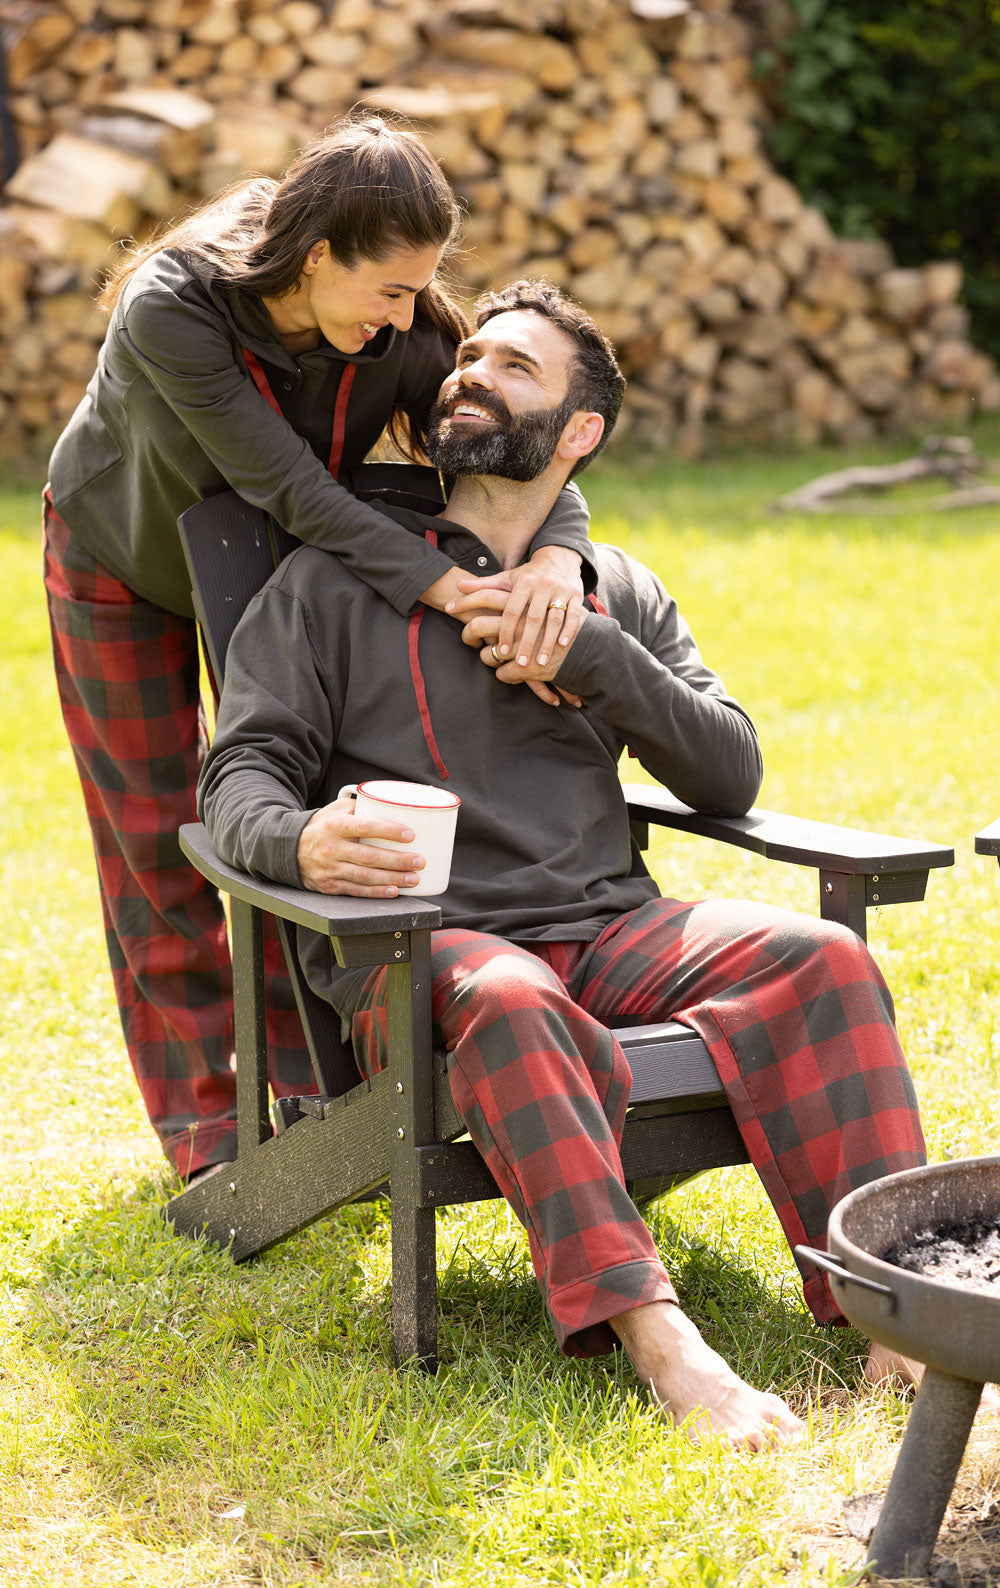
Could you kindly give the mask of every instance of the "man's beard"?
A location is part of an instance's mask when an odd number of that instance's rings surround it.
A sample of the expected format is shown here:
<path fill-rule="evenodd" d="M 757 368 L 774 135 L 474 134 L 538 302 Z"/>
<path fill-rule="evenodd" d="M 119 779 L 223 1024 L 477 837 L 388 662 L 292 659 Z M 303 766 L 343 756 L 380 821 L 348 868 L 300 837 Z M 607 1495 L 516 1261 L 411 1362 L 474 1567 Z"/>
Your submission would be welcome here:
<path fill-rule="evenodd" d="M 514 417 L 499 397 L 485 389 L 472 387 L 435 404 L 428 425 L 427 452 L 432 464 L 446 475 L 494 475 L 523 483 L 536 479 L 550 463 L 566 423 L 580 405 L 570 395 L 554 409 L 535 410 Z M 447 425 L 453 406 L 464 401 L 489 411 L 495 418 L 495 424 L 481 427 L 479 421 L 461 421 L 456 425 Z"/>

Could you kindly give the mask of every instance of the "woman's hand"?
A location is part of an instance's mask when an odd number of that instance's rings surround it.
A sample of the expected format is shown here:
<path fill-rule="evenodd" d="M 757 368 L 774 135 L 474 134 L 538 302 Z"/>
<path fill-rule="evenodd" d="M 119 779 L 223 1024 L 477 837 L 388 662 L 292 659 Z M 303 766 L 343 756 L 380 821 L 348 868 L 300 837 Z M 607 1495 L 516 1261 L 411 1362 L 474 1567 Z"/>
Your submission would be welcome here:
<path fill-rule="evenodd" d="M 520 666 L 512 659 L 505 660 L 499 655 L 498 643 L 503 612 L 507 596 L 503 591 L 486 589 L 469 598 L 475 602 L 474 614 L 466 620 L 462 633 L 463 642 L 478 650 L 481 662 L 496 671 L 499 681 L 509 684 L 525 683 L 544 703 L 558 706 L 563 700 L 577 708 L 583 704 L 582 698 L 559 687 L 549 687 L 549 681 L 554 679 L 567 653 L 567 648 L 557 645 L 555 654 L 544 662 L 532 661 Z"/>
<path fill-rule="evenodd" d="M 413 842 L 414 831 L 396 822 L 355 818 L 353 798 L 344 797 L 314 812 L 300 834 L 297 849 L 299 873 L 304 887 L 331 895 L 347 895 L 357 897 L 392 898 L 417 884 L 426 860 L 421 855 L 376 847 L 365 841 L 377 837 L 403 843 Z"/>
<path fill-rule="evenodd" d="M 505 668 L 502 682 L 525 682 L 547 704 L 560 705 L 560 695 L 575 706 L 583 703 L 577 697 L 551 690 L 538 674 L 546 668 L 556 671 L 564 653 L 576 637 L 584 617 L 581 557 L 569 548 L 550 546 L 538 549 L 527 564 L 479 577 L 467 576 L 456 567 L 421 594 L 421 601 L 463 622 L 463 642 L 479 650 L 488 665 Z M 518 671 L 531 667 L 533 677 L 518 677 Z"/>
<path fill-rule="evenodd" d="M 477 610 L 498 611 L 494 592 L 505 593 L 497 645 L 500 658 L 515 660 L 523 668 L 533 661 L 545 667 L 557 646 L 568 647 L 576 637 L 583 615 L 583 592 L 579 554 L 564 547 L 544 547 L 536 551 L 528 563 L 479 578 L 464 577 L 459 581 L 463 598 L 446 604 L 446 611 L 467 623 Z M 466 643 L 478 643 L 470 637 Z"/>
<path fill-rule="evenodd" d="M 584 595 L 581 574 L 581 558 L 577 552 L 558 546 L 546 546 L 536 551 L 528 562 L 508 571 L 509 594 L 501 619 L 497 650 L 502 659 L 515 659 L 518 666 L 525 667 L 532 661 L 545 667 L 557 646 L 568 647 L 575 638 L 582 620 Z"/>
<path fill-rule="evenodd" d="M 463 595 L 462 585 L 466 582 L 463 570 L 456 565 L 421 593 L 418 599 L 421 604 L 443 612 L 451 610 L 451 605 Z"/>
<path fill-rule="evenodd" d="M 466 625 L 477 612 L 491 613 L 501 610 L 500 630 L 496 642 L 500 658 L 515 660 L 522 668 L 533 662 L 544 668 L 557 646 L 568 647 L 576 637 L 583 615 L 583 587 L 580 574 L 581 558 L 577 552 L 558 546 L 539 547 L 528 563 L 481 577 L 467 576 L 457 566 L 421 593 L 421 603 L 446 612 Z M 501 608 L 494 598 L 498 591 L 505 596 Z M 477 645 L 478 641 L 468 637 L 466 643 Z"/>

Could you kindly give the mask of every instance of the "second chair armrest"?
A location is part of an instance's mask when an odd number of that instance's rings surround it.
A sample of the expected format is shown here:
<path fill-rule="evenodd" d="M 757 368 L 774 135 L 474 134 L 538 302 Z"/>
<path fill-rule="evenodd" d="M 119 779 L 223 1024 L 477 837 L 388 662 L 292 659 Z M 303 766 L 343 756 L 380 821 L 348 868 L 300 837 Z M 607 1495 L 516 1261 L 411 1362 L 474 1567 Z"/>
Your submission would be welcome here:
<path fill-rule="evenodd" d="M 882 873 L 918 872 L 954 864 L 953 848 L 814 821 L 756 808 L 739 817 L 712 816 L 696 812 L 656 785 L 626 784 L 624 788 L 631 818 L 654 823 L 720 840 L 772 859 L 852 875 Z"/>
<path fill-rule="evenodd" d="M 441 906 L 419 898 L 403 898 L 380 900 L 334 896 L 260 880 L 228 864 L 217 855 L 203 824 L 184 824 L 179 831 L 180 847 L 196 869 L 223 892 L 274 915 L 332 937 L 349 937 L 396 931 L 406 931 L 440 927 Z"/>
<path fill-rule="evenodd" d="M 975 853 L 994 856 L 1000 858 L 1000 819 L 977 834 L 975 838 Z"/>

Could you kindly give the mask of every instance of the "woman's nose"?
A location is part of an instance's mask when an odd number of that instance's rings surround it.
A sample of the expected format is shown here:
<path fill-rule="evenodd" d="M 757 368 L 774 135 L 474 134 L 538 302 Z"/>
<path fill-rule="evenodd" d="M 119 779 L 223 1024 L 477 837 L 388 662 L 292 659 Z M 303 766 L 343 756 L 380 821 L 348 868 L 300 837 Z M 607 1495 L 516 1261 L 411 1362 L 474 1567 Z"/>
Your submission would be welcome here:
<path fill-rule="evenodd" d="M 392 325 L 401 332 L 405 332 L 409 330 L 412 324 L 414 316 L 414 301 L 404 302 L 393 306 L 389 313 L 388 318 Z"/>

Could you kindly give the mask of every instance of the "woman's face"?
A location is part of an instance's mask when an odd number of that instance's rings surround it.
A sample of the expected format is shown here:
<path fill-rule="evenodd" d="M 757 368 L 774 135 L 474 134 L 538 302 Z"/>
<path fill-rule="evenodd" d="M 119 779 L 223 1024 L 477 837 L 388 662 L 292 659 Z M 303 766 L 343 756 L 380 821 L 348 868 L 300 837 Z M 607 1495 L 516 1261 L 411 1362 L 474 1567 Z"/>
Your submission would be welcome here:
<path fill-rule="evenodd" d="M 432 281 L 442 253 L 434 245 L 418 249 L 402 248 L 377 261 L 363 260 L 349 269 L 332 256 L 329 243 L 324 240 L 310 248 L 296 291 L 283 298 L 265 300 L 275 326 L 291 351 L 304 351 L 318 343 L 321 336 L 344 354 L 359 353 L 387 324 L 405 332 L 412 324 L 416 295 Z"/>

